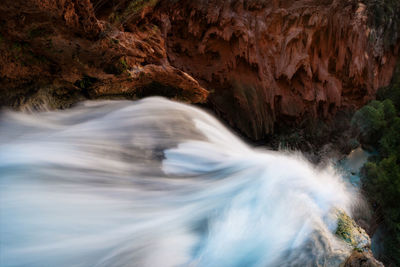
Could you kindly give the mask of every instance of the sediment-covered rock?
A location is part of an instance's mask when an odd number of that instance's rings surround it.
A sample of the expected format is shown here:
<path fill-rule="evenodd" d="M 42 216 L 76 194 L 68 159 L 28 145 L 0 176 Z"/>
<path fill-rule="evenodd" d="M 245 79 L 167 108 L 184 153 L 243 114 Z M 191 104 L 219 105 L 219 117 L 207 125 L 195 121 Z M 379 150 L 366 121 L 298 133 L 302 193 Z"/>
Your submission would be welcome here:
<path fill-rule="evenodd" d="M 371 241 L 367 233 L 361 227 L 357 225 L 355 221 L 351 218 L 342 210 L 338 210 L 337 213 L 338 220 L 337 224 L 336 235 L 343 240 L 353 248 L 360 251 L 364 251 L 369 250 L 371 245 Z"/>
<path fill-rule="evenodd" d="M 350 246 L 353 251 L 351 254 L 341 266 L 346 267 L 383 267 L 384 265 L 380 262 L 375 259 L 372 253 L 371 248 L 371 240 L 367 233 L 351 218 L 342 210 L 336 210 L 337 224 L 336 235 Z"/>

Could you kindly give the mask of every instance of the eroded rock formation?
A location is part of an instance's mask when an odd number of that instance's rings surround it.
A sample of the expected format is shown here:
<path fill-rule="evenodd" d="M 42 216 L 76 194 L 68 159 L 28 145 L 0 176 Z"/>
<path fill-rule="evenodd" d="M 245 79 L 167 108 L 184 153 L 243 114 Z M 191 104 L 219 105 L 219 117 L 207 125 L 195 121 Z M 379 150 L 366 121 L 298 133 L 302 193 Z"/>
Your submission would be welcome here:
<path fill-rule="evenodd" d="M 383 267 L 384 265 L 380 262 L 376 260 L 373 256 L 371 252 L 360 252 L 356 250 L 353 251 L 353 252 L 343 265 L 343 267 Z"/>
<path fill-rule="evenodd" d="M 149 24 L 134 32 L 125 31 L 108 22 L 97 20 L 92 4 L 89 0 L 76 0 L 38 1 L 4 0 L 0 5 L 0 83 L 1 105 L 32 108 L 63 108 L 83 99 L 123 97 L 130 99 L 155 94 L 159 94 L 189 102 L 204 102 L 209 93 L 191 76 L 172 66 L 168 62 L 163 38 L 157 26 Z"/>
<path fill-rule="evenodd" d="M 387 52 L 370 37 L 371 30 L 368 26 L 368 13 L 365 5 L 359 1 L 322 0 L 288 1 L 266 0 L 210 0 L 208 1 L 180 1 L 173 6 L 165 4 L 160 15 L 167 46 L 167 53 L 172 65 L 192 75 L 213 93 L 209 99 L 220 115 L 253 139 L 260 139 L 273 130 L 276 121 L 298 121 L 306 117 L 330 118 L 339 108 L 351 106 L 358 107 L 373 97 L 378 88 L 389 83 L 395 63 L 397 48 Z"/>
<path fill-rule="evenodd" d="M 151 95 L 161 95 L 193 103 L 208 102 L 219 115 L 250 138 L 261 139 L 273 131 L 277 123 L 288 122 L 296 123 L 308 117 L 328 119 L 340 108 L 359 107 L 374 97 L 378 88 L 389 83 L 398 54 L 399 42 L 387 48 L 382 41 L 382 32 L 371 29 L 368 23 L 370 12 L 361 0 L 198 0 L 21 0 L 3 0 L 0 5 L 0 105 L 18 108 L 66 108 L 80 100 L 104 98 L 124 98 L 133 99 Z M 345 266 L 362 266 L 366 261 L 379 266 L 369 255 L 355 251 Z"/>
<path fill-rule="evenodd" d="M 378 34 L 368 26 L 368 10 L 361 0 L 303 0 L 299 1 L 257 0 L 139 0 L 135 1 L 97 0 L 71 0 L 41 1 L 4 0 L 0 6 L 0 104 L 16 107 L 39 107 L 44 105 L 54 108 L 67 107 L 79 100 L 99 98 L 134 98 L 157 94 L 194 103 L 207 101 L 216 112 L 233 126 L 252 139 L 261 139 L 273 131 L 276 124 L 284 122 L 297 123 L 306 118 L 317 118 L 328 119 L 339 109 L 347 107 L 358 107 L 373 97 L 378 88 L 389 83 L 397 56 L 398 44 L 388 48 L 383 45 Z"/>

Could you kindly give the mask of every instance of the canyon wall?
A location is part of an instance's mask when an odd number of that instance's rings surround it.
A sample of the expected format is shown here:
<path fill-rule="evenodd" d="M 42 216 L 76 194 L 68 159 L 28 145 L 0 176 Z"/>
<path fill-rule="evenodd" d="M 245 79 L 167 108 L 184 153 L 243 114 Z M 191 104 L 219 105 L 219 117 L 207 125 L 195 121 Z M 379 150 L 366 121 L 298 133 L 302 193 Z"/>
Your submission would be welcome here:
<path fill-rule="evenodd" d="M 254 139 L 260 139 L 273 131 L 276 122 L 285 121 L 298 122 L 307 117 L 330 118 L 339 109 L 346 107 L 359 107 L 372 98 L 378 88 L 389 83 L 396 60 L 398 46 L 385 51 L 379 40 L 373 39 L 368 24 L 368 7 L 359 1 L 325 0 L 280 1 L 276 0 L 209 0 L 207 1 L 179 1 L 173 6 L 165 3 L 161 10 L 160 18 L 167 47 L 167 55 L 172 65 L 190 74 L 212 92 L 209 99 L 216 111 L 232 125 Z"/>
<path fill-rule="evenodd" d="M 0 105 L 25 109 L 66 108 L 80 100 L 104 98 L 117 98 L 132 99 L 157 94 L 193 103 L 206 101 L 208 93 L 198 82 L 189 75 L 168 64 L 164 41 L 156 25 L 144 25 L 142 29 L 134 32 L 125 31 L 122 27 L 97 19 L 92 3 L 88 0 L 28 0 L 3 0 L 0 7 Z"/>
<path fill-rule="evenodd" d="M 207 103 L 217 114 L 253 140 L 263 139 L 281 123 L 298 123 L 307 118 L 330 119 L 339 109 L 359 107 L 374 97 L 377 88 L 389 84 L 397 57 L 398 42 L 388 48 L 383 45 L 380 38 L 368 24 L 369 9 L 359 0 L 315 0 L 203 0 L 199 1 L 181 0 L 122 0 L 45 0 L 4 0 L 0 6 L 0 105 L 21 108 L 66 108 L 78 101 L 86 99 L 111 98 L 133 99 L 156 94 L 193 103 Z"/>

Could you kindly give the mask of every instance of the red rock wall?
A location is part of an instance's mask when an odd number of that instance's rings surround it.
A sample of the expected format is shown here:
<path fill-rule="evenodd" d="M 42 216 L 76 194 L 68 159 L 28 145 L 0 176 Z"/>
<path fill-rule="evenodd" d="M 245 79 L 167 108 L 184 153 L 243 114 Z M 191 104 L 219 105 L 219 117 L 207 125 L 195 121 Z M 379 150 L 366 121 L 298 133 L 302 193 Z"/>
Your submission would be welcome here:
<path fill-rule="evenodd" d="M 272 132 L 277 121 L 299 121 L 307 117 L 329 118 L 339 109 L 347 106 L 358 107 L 374 97 L 377 88 L 389 84 L 396 59 L 397 48 L 385 53 L 378 47 L 374 47 L 374 40 L 370 40 L 366 7 L 358 1 L 322 0 L 279 1 L 275 0 L 216 0 L 196 1 L 184 0 L 178 2 L 173 6 L 169 3 L 160 8 L 160 19 L 166 41 L 168 57 L 172 65 L 190 74 L 212 92 L 210 99 L 216 111 L 233 125 L 254 139 L 259 139 Z"/>
<path fill-rule="evenodd" d="M 99 20 L 96 16 L 92 3 L 88 0 L 3 0 L 0 5 L 0 105 L 22 108 L 66 108 L 80 100 L 103 98 L 122 98 L 133 99 L 156 94 L 194 103 L 206 101 L 208 93 L 198 82 L 189 75 L 170 65 L 167 58 L 164 40 L 158 27 L 150 23 L 128 32 L 122 25 L 115 25 L 105 20 Z"/>
<path fill-rule="evenodd" d="M 144 0 L 140 1 L 116 0 L 3 0 L 0 7 L 0 105 L 19 107 L 47 104 L 52 108 L 68 107 L 79 100 L 101 98 L 126 98 L 131 99 L 157 94 L 194 103 L 208 101 L 217 113 L 235 127 L 253 139 L 261 139 L 273 131 L 277 123 L 286 122 L 297 123 L 308 117 L 328 119 L 339 109 L 346 107 L 359 107 L 373 97 L 378 88 L 389 83 L 397 56 L 398 45 L 387 52 L 378 40 L 370 38 L 367 22 L 368 10 L 357 0 L 198 0 Z"/>

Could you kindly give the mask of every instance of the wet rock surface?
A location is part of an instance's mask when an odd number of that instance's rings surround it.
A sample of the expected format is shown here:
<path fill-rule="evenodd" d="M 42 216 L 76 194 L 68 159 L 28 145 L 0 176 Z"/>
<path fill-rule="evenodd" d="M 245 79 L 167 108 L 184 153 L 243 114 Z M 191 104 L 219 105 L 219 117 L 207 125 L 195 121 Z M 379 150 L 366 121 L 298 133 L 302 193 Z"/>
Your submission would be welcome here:
<path fill-rule="evenodd" d="M 383 267 L 384 265 L 380 262 L 375 259 L 370 251 L 366 252 L 359 252 L 356 249 L 346 261 L 343 266 L 344 267 Z"/>
<path fill-rule="evenodd" d="M 378 267 L 384 266 L 381 262 L 377 261 L 374 257 L 371 250 L 371 240 L 370 238 L 363 228 L 362 228 L 351 218 L 342 210 L 337 210 L 336 215 L 338 219 L 337 224 L 336 235 L 350 246 L 353 250 L 350 256 L 339 266 L 350 267 L 357 267 L 361 266 L 370 267 Z"/>
<path fill-rule="evenodd" d="M 336 232 L 336 235 L 343 240 L 353 248 L 360 251 L 366 251 L 370 249 L 371 243 L 370 238 L 363 228 L 357 225 L 355 221 L 348 216 L 344 211 L 338 210 L 337 212 L 338 220 Z"/>

